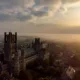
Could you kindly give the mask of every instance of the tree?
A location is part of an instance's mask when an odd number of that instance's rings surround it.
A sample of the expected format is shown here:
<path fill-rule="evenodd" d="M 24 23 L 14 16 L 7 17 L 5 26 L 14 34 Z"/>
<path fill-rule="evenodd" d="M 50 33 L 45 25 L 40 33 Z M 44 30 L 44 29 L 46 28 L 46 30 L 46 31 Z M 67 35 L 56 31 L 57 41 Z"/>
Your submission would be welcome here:
<path fill-rule="evenodd" d="M 19 80 L 33 80 L 33 78 L 29 70 L 25 71 L 21 70 L 23 71 L 20 71 L 19 78 Z"/>

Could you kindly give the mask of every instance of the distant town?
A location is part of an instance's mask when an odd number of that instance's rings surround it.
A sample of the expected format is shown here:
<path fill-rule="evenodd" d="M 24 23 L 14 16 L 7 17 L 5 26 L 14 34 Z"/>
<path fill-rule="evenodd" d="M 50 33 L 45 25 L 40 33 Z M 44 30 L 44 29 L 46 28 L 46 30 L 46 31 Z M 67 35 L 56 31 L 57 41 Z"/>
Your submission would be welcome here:
<path fill-rule="evenodd" d="M 44 40 L 40 38 L 27 38 L 27 37 L 23 40 L 18 39 L 18 35 L 16 31 L 14 34 L 12 32 L 6 33 L 8 32 L 4 32 L 4 39 L 1 43 L 0 41 L 0 80 L 80 80 L 80 61 L 76 55 L 75 53 L 78 53 L 80 47 L 79 46 L 76 50 L 75 47 L 72 45 L 71 47 L 70 44 L 56 42 L 52 42 Z"/>

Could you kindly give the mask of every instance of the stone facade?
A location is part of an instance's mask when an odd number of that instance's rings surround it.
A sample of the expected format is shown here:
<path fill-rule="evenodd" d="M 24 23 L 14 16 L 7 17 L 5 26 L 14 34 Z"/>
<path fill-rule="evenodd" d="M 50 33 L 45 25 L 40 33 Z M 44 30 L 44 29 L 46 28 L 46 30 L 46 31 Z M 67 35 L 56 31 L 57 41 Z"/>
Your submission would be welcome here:
<path fill-rule="evenodd" d="M 14 34 L 13 35 L 10 31 L 8 35 L 5 31 L 4 36 L 4 57 L 6 61 L 12 61 L 12 57 L 14 53 L 15 54 L 17 51 L 17 32 Z"/>

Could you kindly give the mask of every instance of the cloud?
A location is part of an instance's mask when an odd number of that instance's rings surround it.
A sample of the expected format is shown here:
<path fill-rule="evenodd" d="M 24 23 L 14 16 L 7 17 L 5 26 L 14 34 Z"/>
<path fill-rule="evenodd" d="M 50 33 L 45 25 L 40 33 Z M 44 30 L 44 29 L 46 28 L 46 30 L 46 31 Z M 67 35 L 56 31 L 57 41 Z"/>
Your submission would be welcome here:
<path fill-rule="evenodd" d="M 8 13 L 0 12 L 0 22 L 7 21 L 11 21 L 9 22 L 14 21 L 26 21 L 32 19 L 32 16 L 28 14 L 22 13 L 24 12 L 19 12 L 14 14 L 13 12 L 13 14 L 11 13 L 12 14 Z"/>
<path fill-rule="evenodd" d="M 10 20 L 12 16 L 8 14 L 2 13 L 0 13 L 0 21 L 3 21 Z"/>
<path fill-rule="evenodd" d="M 63 5 L 62 5 L 60 9 L 62 10 L 63 8 L 63 13 L 64 13 L 68 12 L 71 8 L 80 7 L 80 0 L 62 0 Z"/>
<path fill-rule="evenodd" d="M 47 16 L 48 14 L 48 12 L 44 11 L 34 11 L 33 10 L 32 15 L 39 17 L 43 16 Z"/>
<path fill-rule="evenodd" d="M 56 9 L 56 3 L 60 0 L 55 1 L 57 0 L 45 0 L 47 1 L 43 0 L 23 0 L 25 1 L 19 0 L 2 0 L 4 1 L 0 0 L 0 7 L 1 5 L 0 10 L 1 13 L 4 12 L 4 16 L 1 16 L 0 22 L 1 20 L 4 21 L 2 20 L 6 21 L 7 19 L 7 21 L 12 19 L 13 20 L 17 20 L 24 21 L 31 19 L 32 19 L 32 16 L 39 17 L 47 16 L 51 14 L 52 13 L 53 14 L 54 13 L 53 10 L 55 9 L 56 11 L 55 7 Z M 52 2 L 53 4 L 55 6 L 52 6 Z M 11 18 L 15 18 L 13 19 Z M 9 15 L 10 14 L 12 15 Z M 5 16 L 7 17 L 4 17 Z"/>
<path fill-rule="evenodd" d="M 54 16 L 57 11 L 59 11 L 63 13 L 67 12 L 68 10 L 68 8 L 73 7 L 74 7 L 75 4 L 79 3 L 80 0 L 0 0 L 0 18 L 1 16 L 0 21 L 18 20 L 21 21 L 31 20 L 33 17 L 37 17 L 38 18 L 46 16 L 46 17 L 50 17 Z M 2 14 L 3 12 L 3 16 Z"/>
<path fill-rule="evenodd" d="M 76 26 L 76 27 L 69 27 L 69 26 L 64 27 L 64 26 L 61 26 L 57 24 L 37 24 L 38 27 L 36 29 L 39 30 L 37 32 L 40 32 L 40 33 L 49 33 L 49 34 L 80 34 L 80 27 L 79 26 Z M 33 24 L 34 25 L 34 24 Z M 35 27 L 35 26 L 34 26 Z M 38 28 L 39 27 L 39 28 Z M 42 28 L 41 28 L 42 27 Z"/>
<path fill-rule="evenodd" d="M 62 0 L 63 3 L 73 3 L 79 1 L 80 1 L 80 0 Z"/>
<path fill-rule="evenodd" d="M 21 13 L 17 13 L 15 17 L 17 20 L 24 21 L 32 19 L 32 16 L 28 14 L 26 14 L 19 12 Z"/>
<path fill-rule="evenodd" d="M 0 26 L 3 26 L 1 27 L 0 28 L 0 31 L 1 29 L 0 34 L 2 32 L 3 33 L 5 31 L 9 31 L 10 30 L 14 32 L 17 31 L 15 32 L 21 33 L 25 33 L 23 34 L 30 33 L 39 33 L 52 34 L 80 34 L 80 27 L 76 26 L 77 27 L 68 27 L 70 26 L 65 27 L 58 25 L 54 24 L 56 25 L 52 24 L 36 24 L 36 25 L 33 23 L 19 22 L 18 23 L 14 22 L 8 23 L 10 22 L 4 23 L 6 22 L 2 23 L 2 25 L 0 23 Z"/>
<path fill-rule="evenodd" d="M 4 8 L 8 8 L 19 7 L 24 7 L 25 5 L 28 6 L 30 5 L 31 7 L 34 3 L 33 4 L 33 0 L 0 0 L 0 7 Z"/>
<path fill-rule="evenodd" d="M 61 1 L 59 0 L 34 0 L 36 5 L 42 6 L 43 5 L 48 5 L 46 6 L 50 5 L 57 4 L 57 2 Z"/>
<path fill-rule="evenodd" d="M 56 11 L 60 8 L 61 4 L 61 0 L 34 0 L 37 7 L 38 6 L 45 6 L 47 8 L 47 12 L 48 16 L 53 16 Z"/>

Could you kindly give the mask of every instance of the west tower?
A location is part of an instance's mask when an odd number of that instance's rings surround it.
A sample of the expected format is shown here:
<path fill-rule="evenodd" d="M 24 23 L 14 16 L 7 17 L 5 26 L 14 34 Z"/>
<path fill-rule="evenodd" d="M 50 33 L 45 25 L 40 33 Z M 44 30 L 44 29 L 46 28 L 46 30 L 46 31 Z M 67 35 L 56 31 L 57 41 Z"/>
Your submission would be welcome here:
<path fill-rule="evenodd" d="M 17 32 L 14 33 L 16 34 L 12 34 L 12 32 L 9 32 L 8 35 L 5 31 L 4 36 L 4 59 L 8 61 L 12 61 L 12 56 L 17 53 Z"/>

